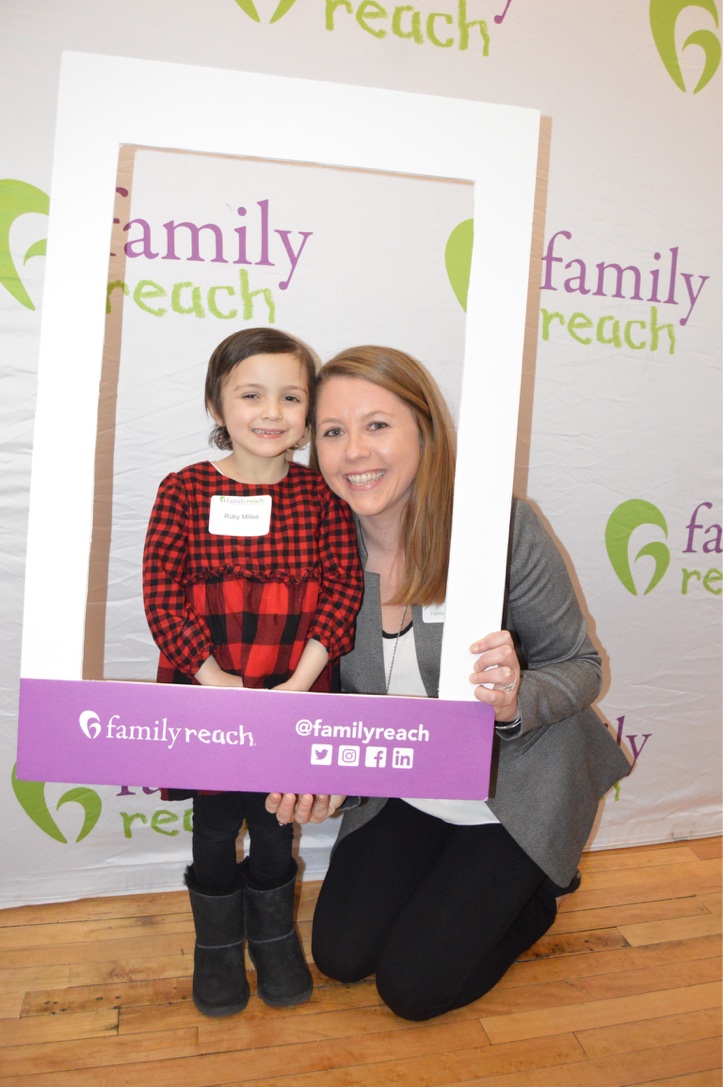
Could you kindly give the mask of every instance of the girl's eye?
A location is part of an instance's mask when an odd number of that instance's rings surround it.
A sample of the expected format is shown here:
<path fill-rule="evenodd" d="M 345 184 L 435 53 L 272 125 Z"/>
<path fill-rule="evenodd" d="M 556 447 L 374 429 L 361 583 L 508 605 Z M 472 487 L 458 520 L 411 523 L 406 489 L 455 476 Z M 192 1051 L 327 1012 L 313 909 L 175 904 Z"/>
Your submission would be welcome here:
<path fill-rule="evenodd" d="M 338 437 L 341 433 L 341 427 L 330 427 L 323 432 L 322 437 L 327 438 L 333 438 Z"/>
<path fill-rule="evenodd" d="M 252 393 L 247 393 L 242 395 L 242 399 L 256 399 L 257 395 L 258 394 Z"/>
<path fill-rule="evenodd" d="M 292 394 L 288 394 L 283 398 L 287 401 L 293 403 L 299 403 L 301 398 Z"/>

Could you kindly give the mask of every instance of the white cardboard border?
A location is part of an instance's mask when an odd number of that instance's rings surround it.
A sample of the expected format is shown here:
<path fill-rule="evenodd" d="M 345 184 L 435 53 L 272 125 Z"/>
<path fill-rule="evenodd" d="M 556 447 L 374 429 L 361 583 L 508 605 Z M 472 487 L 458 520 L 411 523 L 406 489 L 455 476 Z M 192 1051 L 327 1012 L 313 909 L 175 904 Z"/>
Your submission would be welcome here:
<path fill-rule="evenodd" d="M 468 302 L 453 529 L 440 698 L 472 698 L 464 656 L 473 640 L 500 626 L 513 473 L 539 127 L 538 111 L 393 91 L 90 54 L 65 53 L 61 70 L 41 332 L 38 394 L 31 484 L 21 673 L 24 678 L 81 679 L 92 516 L 97 407 L 104 336 L 108 254 L 119 146 L 126 143 L 471 180 L 475 185 L 475 239 Z"/>

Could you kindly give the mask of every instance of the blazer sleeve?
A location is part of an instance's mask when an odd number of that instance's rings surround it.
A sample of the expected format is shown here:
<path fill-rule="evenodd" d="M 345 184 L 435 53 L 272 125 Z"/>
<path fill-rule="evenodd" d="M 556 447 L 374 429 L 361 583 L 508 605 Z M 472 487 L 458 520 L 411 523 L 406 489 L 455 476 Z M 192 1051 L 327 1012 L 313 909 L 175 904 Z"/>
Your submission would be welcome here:
<path fill-rule="evenodd" d="M 601 657 L 589 637 L 586 622 L 579 605 L 568 571 L 557 547 L 530 506 L 518 499 L 513 505 L 510 563 L 505 627 L 513 634 L 521 652 L 522 671 L 518 701 L 522 725 L 517 737 L 536 729 L 571 717 L 590 706 L 599 693 L 602 681 Z"/>

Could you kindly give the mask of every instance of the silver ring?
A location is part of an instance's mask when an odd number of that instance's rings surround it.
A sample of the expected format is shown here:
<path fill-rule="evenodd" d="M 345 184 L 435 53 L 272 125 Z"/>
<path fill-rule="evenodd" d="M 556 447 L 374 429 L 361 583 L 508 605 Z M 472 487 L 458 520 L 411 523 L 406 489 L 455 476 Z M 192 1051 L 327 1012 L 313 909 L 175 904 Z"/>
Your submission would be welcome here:
<path fill-rule="evenodd" d="M 506 685 L 502 685 L 500 689 L 506 692 L 512 691 L 516 688 L 518 680 L 515 678 L 512 682 Z"/>

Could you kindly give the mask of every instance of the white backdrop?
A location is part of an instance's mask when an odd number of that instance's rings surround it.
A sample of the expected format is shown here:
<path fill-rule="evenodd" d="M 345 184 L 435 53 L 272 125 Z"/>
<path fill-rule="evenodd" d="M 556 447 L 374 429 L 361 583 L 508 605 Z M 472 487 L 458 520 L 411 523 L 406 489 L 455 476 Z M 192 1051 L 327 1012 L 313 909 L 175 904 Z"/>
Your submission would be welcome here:
<path fill-rule="evenodd" d="M 128 1 L 123 7 L 43 0 L 16 5 L 0 0 L 3 162 L 0 172 L 0 323 L 3 335 L 1 568 L 4 600 L 0 807 L 5 827 L 3 904 L 176 887 L 190 848 L 187 823 L 165 823 L 156 782 L 129 783 L 123 788 L 13 783 L 25 531 L 51 158 L 60 56 L 65 49 L 337 81 L 539 108 L 544 120 L 538 227 L 532 264 L 516 489 L 537 505 L 568 557 L 606 662 L 606 685 L 598 707 L 636 762 L 633 774 L 609 797 L 591 845 L 596 848 L 720 833 L 720 596 L 721 592 L 720 405 L 720 54 L 719 5 L 676 3 L 581 5 L 470 0 L 465 4 L 419 2 L 371 20 L 354 0 L 299 0 L 273 24 L 274 5 L 256 0 L 257 22 L 234 0 Z M 139 547 L 157 482 L 165 472 L 208 453 L 201 390 L 207 354 L 237 323 L 218 315 L 236 305 L 241 324 L 274 323 L 308 339 L 324 358 L 349 342 L 392 342 L 430 363 L 452 403 L 456 400 L 465 318 L 443 261 L 446 239 L 471 213 L 471 186 L 308 167 L 229 161 L 139 151 L 128 197 L 118 193 L 109 280 L 127 284 L 111 292 L 108 341 L 122 346 L 116 402 L 112 350 L 106 360 L 98 481 L 99 516 L 111 525 L 105 636 L 89 621 L 88 667 L 114 679 L 152 676 L 155 654 L 143 623 L 137 577 Z M 249 267 L 192 259 L 179 231 L 178 260 L 167 259 L 165 222 L 220 223 L 227 239 L 245 222 Z M 305 830 L 298 846 L 309 877 L 322 875 L 335 828 Z M 55 569 L 48 541 L 48 621 L 63 639 L 63 618 L 53 608 Z M 192 110 L 193 101 L 167 100 L 161 85 L 150 110 Z M 267 266 L 255 257 L 266 212 L 272 243 Z M 296 246 L 311 231 L 292 274 L 278 229 Z M 239 126 L 247 110 L 263 110 L 263 102 L 239 102 Z M 709 62 L 701 45 L 682 46 L 699 29 Z M 59 448 L 58 487 L 65 485 Z M 713 77 L 695 92 L 704 71 Z"/>

